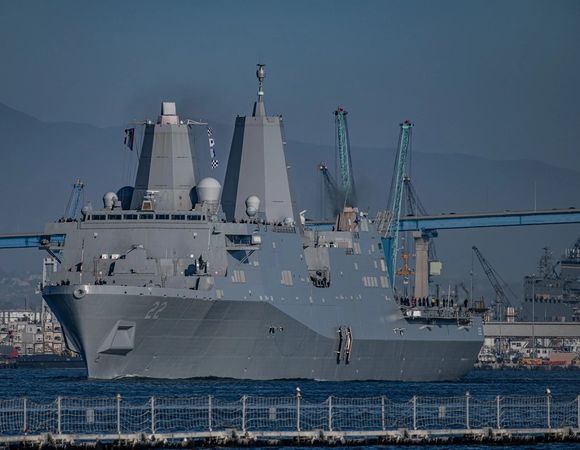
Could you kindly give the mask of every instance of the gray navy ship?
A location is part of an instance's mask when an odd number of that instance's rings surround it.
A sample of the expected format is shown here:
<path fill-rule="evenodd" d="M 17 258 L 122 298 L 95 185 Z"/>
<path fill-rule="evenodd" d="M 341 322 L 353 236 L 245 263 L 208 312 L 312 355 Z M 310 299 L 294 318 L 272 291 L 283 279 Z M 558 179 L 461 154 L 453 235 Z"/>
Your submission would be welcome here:
<path fill-rule="evenodd" d="M 537 274 L 524 276 L 524 299 L 522 307 L 523 321 L 534 321 L 580 322 L 580 237 L 572 246 L 566 249 L 561 259 L 555 263 L 550 249 L 545 247 L 539 261 Z"/>
<path fill-rule="evenodd" d="M 102 209 L 83 208 L 81 219 L 47 224 L 45 235 L 64 237 L 42 243 L 51 256 L 45 260 L 42 296 L 61 323 L 69 346 L 83 356 L 90 378 L 109 379 L 128 376 L 166 378 L 219 377 L 243 379 L 390 380 L 449 380 L 463 377 L 473 366 L 483 342 L 482 323 L 458 307 L 398 298 L 389 282 L 378 222 L 356 208 L 344 208 L 331 230 L 306 221 L 294 202 L 288 173 L 283 118 L 266 114 L 263 89 L 264 67 L 258 66 L 259 92 L 251 116 L 237 116 L 223 188 L 215 178 L 197 179 L 195 150 L 189 123 L 178 118 L 175 103 L 164 102 L 157 123 L 146 122 L 134 188 L 104 194 Z"/>

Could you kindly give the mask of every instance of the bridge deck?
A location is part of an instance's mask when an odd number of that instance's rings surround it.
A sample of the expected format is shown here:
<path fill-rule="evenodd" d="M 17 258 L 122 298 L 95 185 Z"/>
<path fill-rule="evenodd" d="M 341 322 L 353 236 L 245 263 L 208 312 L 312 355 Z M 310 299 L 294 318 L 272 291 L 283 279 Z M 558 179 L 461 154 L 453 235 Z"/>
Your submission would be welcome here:
<path fill-rule="evenodd" d="M 17 234 L 0 234 L 0 249 L 21 248 L 37 248 L 43 245 L 53 244 L 54 245 L 60 245 L 64 243 L 65 238 L 65 234 L 53 234 L 53 235 L 41 233 L 19 233 Z"/>
<path fill-rule="evenodd" d="M 534 211 L 508 211 L 500 212 L 448 214 L 416 217 L 405 217 L 400 219 L 400 231 L 434 230 L 491 227 L 519 226 L 536 225 L 561 224 L 580 223 L 580 209 L 570 208 L 568 209 L 558 209 Z"/>

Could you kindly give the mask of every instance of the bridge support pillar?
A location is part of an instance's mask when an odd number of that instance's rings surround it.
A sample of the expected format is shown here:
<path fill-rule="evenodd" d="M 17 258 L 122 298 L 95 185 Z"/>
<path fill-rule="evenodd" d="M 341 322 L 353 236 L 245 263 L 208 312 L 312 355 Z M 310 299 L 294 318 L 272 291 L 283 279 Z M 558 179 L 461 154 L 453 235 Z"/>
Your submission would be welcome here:
<path fill-rule="evenodd" d="M 428 284 L 429 270 L 428 254 L 429 244 L 429 238 L 424 235 L 421 231 L 414 231 L 413 235 L 415 247 L 415 279 L 414 298 L 423 298 L 429 296 Z"/>

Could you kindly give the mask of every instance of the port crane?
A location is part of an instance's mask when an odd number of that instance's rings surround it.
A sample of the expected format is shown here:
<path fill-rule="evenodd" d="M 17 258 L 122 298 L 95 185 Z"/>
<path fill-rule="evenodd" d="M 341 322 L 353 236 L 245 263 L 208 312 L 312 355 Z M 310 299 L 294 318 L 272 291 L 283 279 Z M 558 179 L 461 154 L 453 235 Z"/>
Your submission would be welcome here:
<path fill-rule="evenodd" d="M 423 204 L 422 204 L 412 183 L 410 175 L 405 175 L 403 179 L 404 191 L 405 204 L 406 208 L 405 215 L 408 216 L 427 216 L 429 215 L 426 209 Z"/>
<path fill-rule="evenodd" d="M 399 251 L 399 233 L 406 231 L 413 231 L 412 235 L 415 253 L 415 276 L 414 297 L 419 298 L 429 297 L 429 276 L 439 274 L 441 263 L 434 264 L 431 271 L 430 261 L 436 263 L 436 252 L 432 240 L 438 235 L 437 230 L 426 229 L 406 230 L 402 229 L 403 220 L 407 217 L 423 217 L 429 215 L 421 202 L 411 181 L 409 166 L 411 146 L 411 135 L 412 123 L 407 120 L 401 124 L 398 148 L 389 197 L 389 210 L 379 218 L 379 230 L 386 230 L 383 240 L 386 261 L 392 287 L 395 287 L 396 275 L 404 275 L 403 284 L 408 283 L 408 277 L 411 273 L 407 270 L 397 270 L 397 255 Z M 404 250 L 401 255 L 404 267 L 407 267 L 410 255 L 408 250 Z"/>
<path fill-rule="evenodd" d="M 405 206 L 405 211 L 400 220 L 403 221 L 405 217 L 420 217 L 429 216 L 429 214 L 421 201 L 411 180 L 411 176 L 407 174 L 403 179 Z M 436 249 L 432 241 L 429 246 L 429 258 L 432 260 L 436 259 Z M 437 237 L 437 233 L 436 230 L 422 230 L 424 237 L 429 238 Z"/>
<path fill-rule="evenodd" d="M 338 176 L 338 180 L 334 180 L 325 161 L 321 161 L 317 167 L 322 176 L 322 190 L 321 194 L 322 202 L 322 215 L 326 213 L 325 197 L 329 198 L 333 216 L 338 215 L 345 207 L 356 207 L 356 190 L 354 180 L 350 148 L 350 142 L 346 117 L 347 112 L 343 107 L 339 107 L 334 111 L 335 119 L 335 148 L 336 170 Z"/>
<path fill-rule="evenodd" d="M 437 260 L 435 245 L 432 239 L 437 236 L 437 231 L 426 231 L 424 232 L 406 232 L 406 237 L 402 246 L 401 258 L 402 260 L 402 268 L 396 271 L 396 276 L 403 276 L 403 285 L 408 284 L 409 276 L 415 274 L 414 293 L 415 298 L 422 298 L 428 296 L 429 263 Z M 411 180 L 410 171 L 410 165 L 407 165 L 407 173 L 403 179 L 403 210 L 401 217 L 427 216 L 428 212 L 422 203 Z M 408 266 L 409 260 L 413 251 L 415 258 L 415 270 L 405 270 Z M 427 283 L 423 282 L 427 277 Z"/>
<path fill-rule="evenodd" d="M 335 180 L 329 171 L 327 164 L 322 160 L 317 167 L 322 176 L 322 190 L 321 194 L 322 202 L 321 214 L 325 215 L 326 211 L 326 207 L 324 201 L 325 197 L 328 197 L 333 216 L 335 216 L 339 213 L 343 203 L 341 192 Z"/>
<path fill-rule="evenodd" d="M 386 219 L 386 232 L 383 238 L 383 243 L 387 268 L 391 284 L 391 286 L 395 287 L 396 265 L 399 242 L 400 222 L 403 202 L 404 184 L 406 173 L 409 151 L 410 151 L 412 123 L 408 120 L 400 124 L 400 131 L 396 161 L 392 178 L 389 199 L 389 208 Z"/>
<path fill-rule="evenodd" d="M 334 113 L 335 117 L 336 143 L 337 172 L 339 181 L 339 188 L 344 198 L 341 207 L 356 207 L 356 192 L 353 174 L 352 163 L 350 149 L 350 144 L 347 121 L 347 112 L 343 107 L 338 107 Z"/>
<path fill-rule="evenodd" d="M 78 177 L 73 186 L 73 188 L 69 197 L 63 218 L 65 219 L 72 219 L 76 218 L 77 213 L 81 195 L 83 191 L 84 187 L 84 183 Z"/>
<path fill-rule="evenodd" d="M 496 296 L 495 304 L 496 310 L 496 317 L 501 320 L 505 312 L 506 308 L 512 306 L 506 291 L 508 291 L 514 299 L 515 295 L 511 289 L 501 276 L 485 258 L 477 247 L 473 245 L 472 249 L 479 261 L 487 277 L 495 292 Z"/>

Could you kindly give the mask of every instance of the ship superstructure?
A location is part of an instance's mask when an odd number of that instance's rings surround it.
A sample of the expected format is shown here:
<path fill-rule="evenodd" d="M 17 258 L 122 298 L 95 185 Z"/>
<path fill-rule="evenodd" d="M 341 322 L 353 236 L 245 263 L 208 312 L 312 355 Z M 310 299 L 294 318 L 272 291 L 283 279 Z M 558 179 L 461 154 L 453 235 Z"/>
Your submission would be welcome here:
<path fill-rule="evenodd" d="M 538 263 L 538 273 L 524 277 L 524 300 L 522 310 L 523 320 L 532 321 L 550 321 L 567 322 L 572 321 L 576 322 L 580 321 L 580 238 L 570 248 L 566 249 L 561 259 L 555 263 L 551 250 L 545 247 Z"/>
<path fill-rule="evenodd" d="M 472 368 L 483 341 L 481 322 L 456 305 L 445 305 L 422 299 L 416 301 L 396 300 L 388 274 L 378 224 L 358 209 L 348 208 L 349 227 L 337 226 L 333 232 L 306 223 L 296 209 L 290 187 L 282 116 L 266 116 L 264 97 L 264 66 L 258 66 L 259 91 L 252 115 L 237 117 L 223 190 L 214 178 L 195 179 L 195 150 L 187 122 L 180 120 L 174 103 L 164 101 L 158 123 L 146 125 L 135 186 L 129 203 L 111 191 L 104 196 L 102 209 L 83 208 L 82 220 L 47 224 L 46 235 L 65 235 L 64 239 L 44 243 L 51 256 L 41 292 L 63 327 L 68 344 L 84 357 L 90 378 L 137 376 L 164 378 L 221 377 L 252 379 L 308 378 L 326 380 L 443 380 L 459 378 Z"/>

